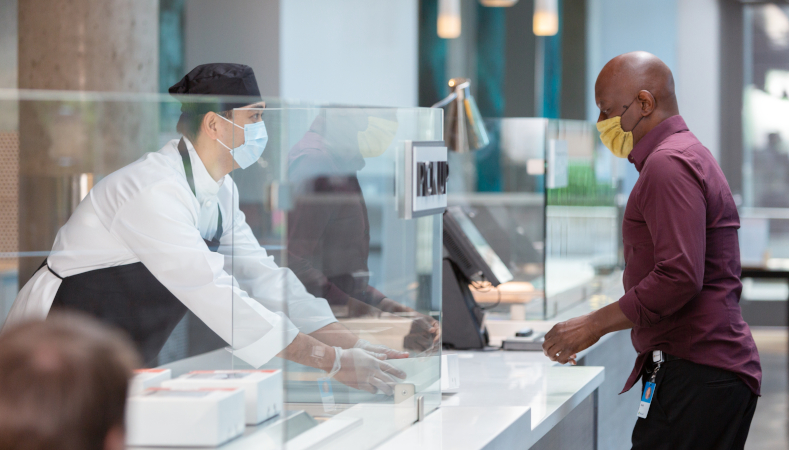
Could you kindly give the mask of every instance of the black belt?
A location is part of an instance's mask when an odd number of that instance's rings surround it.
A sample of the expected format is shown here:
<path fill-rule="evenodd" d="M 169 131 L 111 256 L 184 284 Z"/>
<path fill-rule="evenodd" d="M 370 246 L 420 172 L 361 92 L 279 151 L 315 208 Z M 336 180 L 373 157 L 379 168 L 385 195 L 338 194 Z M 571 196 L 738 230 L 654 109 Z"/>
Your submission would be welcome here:
<path fill-rule="evenodd" d="M 644 365 L 644 370 L 648 373 L 652 372 L 657 363 L 653 362 L 652 357 L 652 350 L 647 353 L 647 359 Z M 664 364 L 671 361 L 681 360 L 681 358 L 663 352 L 663 357 L 664 361 L 660 364 Z"/>

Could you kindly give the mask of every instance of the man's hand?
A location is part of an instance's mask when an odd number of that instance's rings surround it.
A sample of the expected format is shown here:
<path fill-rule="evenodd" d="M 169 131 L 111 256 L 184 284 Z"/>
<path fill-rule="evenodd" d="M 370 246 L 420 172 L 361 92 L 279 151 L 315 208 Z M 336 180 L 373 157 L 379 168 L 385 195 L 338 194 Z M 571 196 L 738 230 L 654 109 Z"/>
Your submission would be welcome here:
<path fill-rule="evenodd" d="M 589 314 L 556 324 L 546 335 L 543 347 L 544 353 L 552 360 L 564 364 L 568 362 L 575 364 L 576 354 L 594 344 L 604 335 L 611 332 L 632 328 L 634 324 L 624 315 L 617 301 Z"/>
<path fill-rule="evenodd" d="M 591 315 L 587 315 L 568 320 L 557 324 L 545 335 L 543 346 L 544 353 L 553 361 L 557 361 L 563 364 L 570 363 L 575 365 L 576 354 L 594 344 L 602 337 L 592 324 L 590 319 Z"/>

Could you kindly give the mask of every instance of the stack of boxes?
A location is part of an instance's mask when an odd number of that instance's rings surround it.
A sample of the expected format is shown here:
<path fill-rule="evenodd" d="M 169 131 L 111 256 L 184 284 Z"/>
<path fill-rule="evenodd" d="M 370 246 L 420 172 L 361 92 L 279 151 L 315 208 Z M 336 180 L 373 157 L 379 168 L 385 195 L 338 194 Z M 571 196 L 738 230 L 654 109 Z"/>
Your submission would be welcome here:
<path fill-rule="evenodd" d="M 234 370 L 194 371 L 171 380 L 170 370 L 149 369 L 138 372 L 132 381 L 127 409 L 127 443 L 131 446 L 218 446 L 244 433 L 245 424 L 255 425 L 280 414 L 283 408 L 282 372 L 278 370 Z"/>

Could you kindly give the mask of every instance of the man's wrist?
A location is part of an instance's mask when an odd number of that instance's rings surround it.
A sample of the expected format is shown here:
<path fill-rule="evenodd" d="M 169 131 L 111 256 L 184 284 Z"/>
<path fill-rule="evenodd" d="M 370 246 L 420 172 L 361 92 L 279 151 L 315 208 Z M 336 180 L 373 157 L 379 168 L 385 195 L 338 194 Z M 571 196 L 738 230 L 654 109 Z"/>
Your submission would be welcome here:
<path fill-rule="evenodd" d="M 634 325 L 624 314 L 620 306 L 618 301 L 617 301 L 591 313 L 587 316 L 590 329 L 598 339 L 607 334 L 615 331 L 632 328 Z"/>
<path fill-rule="evenodd" d="M 592 336 L 595 340 L 599 340 L 605 333 L 606 335 L 605 329 L 606 325 L 605 324 L 604 318 L 600 312 L 602 310 L 597 310 L 587 315 L 585 322 L 587 329 Z"/>

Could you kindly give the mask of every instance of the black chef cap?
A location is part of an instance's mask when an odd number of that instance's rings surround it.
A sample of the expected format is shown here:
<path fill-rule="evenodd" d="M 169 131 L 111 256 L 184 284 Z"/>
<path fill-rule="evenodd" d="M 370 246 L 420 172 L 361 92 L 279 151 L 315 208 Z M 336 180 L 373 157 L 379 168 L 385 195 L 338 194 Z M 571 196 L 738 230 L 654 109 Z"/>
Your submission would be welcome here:
<path fill-rule="evenodd" d="M 177 83 L 169 88 L 168 92 L 171 94 L 217 96 L 217 102 L 190 102 L 188 97 L 179 99 L 182 104 L 181 111 L 185 113 L 198 114 L 204 114 L 210 111 L 219 112 L 243 107 L 262 100 L 256 79 L 252 68 L 243 64 L 221 63 L 198 65 Z M 228 96 L 242 96 L 247 98 L 241 99 L 223 98 Z"/>

